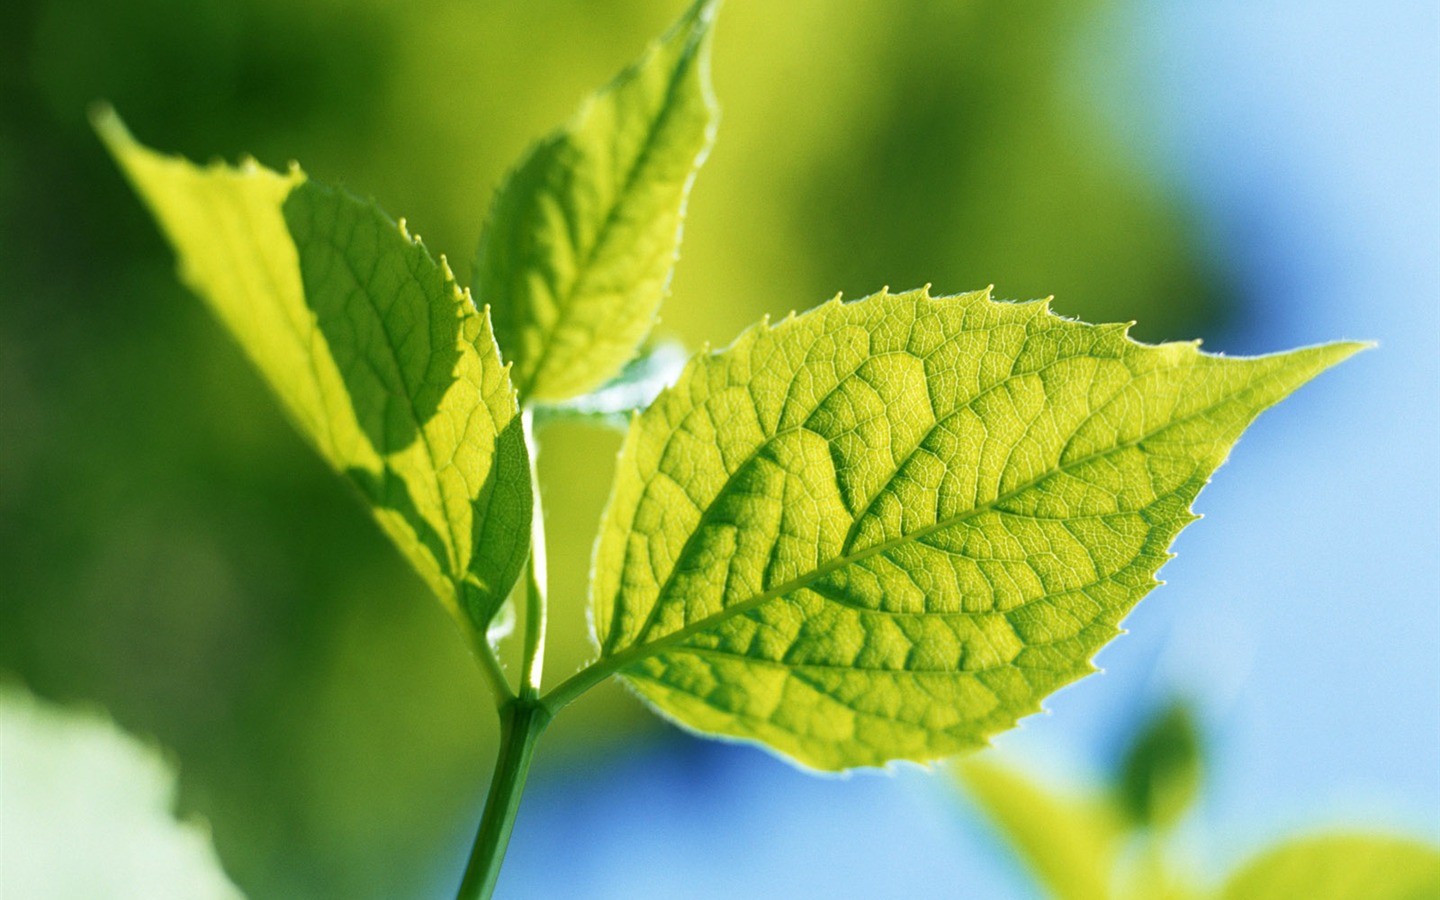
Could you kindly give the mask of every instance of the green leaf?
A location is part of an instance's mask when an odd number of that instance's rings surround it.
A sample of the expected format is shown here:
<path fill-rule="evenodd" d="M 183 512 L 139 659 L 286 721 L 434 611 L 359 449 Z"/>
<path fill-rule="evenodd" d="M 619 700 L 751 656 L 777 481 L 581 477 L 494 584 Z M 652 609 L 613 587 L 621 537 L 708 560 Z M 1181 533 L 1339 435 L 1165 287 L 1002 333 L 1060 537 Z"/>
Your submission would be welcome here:
<path fill-rule="evenodd" d="M 835 770 L 898 759 L 931 760 L 974 747 L 1038 708 L 1042 697 L 1092 671 L 1090 656 L 1118 633 L 1118 622 L 1153 585 L 1173 537 L 1194 518 L 1189 505 L 1254 415 L 1362 345 L 1336 344 L 1247 360 L 1205 355 L 1192 344 L 1139 345 L 1119 325 L 1091 326 L 1053 316 L 1045 303 L 997 303 L 985 292 L 937 299 L 919 291 L 829 304 L 774 327 L 762 323 L 719 354 L 703 355 L 631 426 L 597 547 L 591 606 L 601 657 L 592 674 L 618 672 L 660 711 L 696 731 L 760 742 L 812 768 Z"/>
<path fill-rule="evenodd" d="M 690 356 L 678 342 L 662 341 L 645 350 L 624 366 L 619 375 L 589 394 L 552 404 L 537 405 L 534 410 L 537 423 L 559 420 L 591 422 L 624 430 L 628 426 L 631 415 L 649 406 L 664 388 L 675 382 Z"/>
<path fill-rule="evenodd" d="M 210 305 L 273 389 L 299 430 L 329 463 L 358 486 L 381 526 L 460 622 L 482 635 L 504 601 L 528 553 L 531 495 L 527 457 L 514 391 L 493 339 L 488 318 L 455 283 L 443 259 L 437 264 L 421 244 L 374 206 L 309 180 L 297 166 L 282 175 L 248 161 L 236 168 L 217 163 L 203 168 L 147 149 L 134 141 L 112 111 L 97 112 L 96 128 L 176 250 L 183 280 Z"/>
<path fill-rule="evenodd" d="M 1374 835 L 1332 835 L 1292 841 L 1264 853 L 1237 872 L 1225 886 L 1222 896 L 1227 900 L 1430 900 L 1440 896 L 1440 849 L 1413 841 Z"/>
<path fill-rule="evenodd" d="M 1165 709 L 1144 727 L 1127 753 L 1116 785 L 1118 805 L 1135 825 L 1166 829 L 1177 823 L 1194 802 L 1202 782 L 1200 738 L 1189 708 L 1181 703 L 1174 703 Z"/>
<path fill-rule="evenodd" d="M 632 66 L 584 105 L 571 123 L 537 145 L 497 193 L 476 255 L 474 280 L 477 296 L 492 307 L 498 340 L 523 402 L 564 400 L 593 390 L 616 374 L 652 328 L 677 257 L 686 202 L 692 182 L 711 145 L 718 116 L 709 83 L 708 47 L 715 2 L 701 0 Z"/>
<path fill-rule="evenodd" d="M 1110 900 L 1114 895 L 1112 884 L 1120 853 L 1123 828 L 1106 803 L 1088 803 L 1057 795 L 1011 770 L 979 759 L 966 759 L 955 769 L 969 794 L 997 826 L 1037 879 L 1059 900 Z"/>

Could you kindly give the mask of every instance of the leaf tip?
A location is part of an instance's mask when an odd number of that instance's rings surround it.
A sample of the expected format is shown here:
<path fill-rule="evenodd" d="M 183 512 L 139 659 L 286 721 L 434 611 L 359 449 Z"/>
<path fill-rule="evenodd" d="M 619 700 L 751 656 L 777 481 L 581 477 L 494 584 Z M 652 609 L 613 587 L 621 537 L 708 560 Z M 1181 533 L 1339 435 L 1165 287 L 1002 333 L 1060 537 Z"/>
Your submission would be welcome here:
<path fill-rule="evenodd" d="M 713 24 L 721 4 L 721 0 L 696 0 L 691 13 L 693 19 L 694 27 L 703 28 L 708 28 Z"/>
<path fill-rule="evenodd" d="M 91 103 L 87 110 L 87 117 L 92 127 L 107 145 L 133 141 L 129 131 L 112 105 L 106 100 L 98 100 Z"/>
<path fill-rule="evenodd" d="M 1341 341 L 1326 345 L 1332 352 L 1333 358 L 1333 364 L 1340 362 L 1358 353 L 1380 348 L 1380 343 L 1375 340 L 1360 340 L 1358 341 Z"/>

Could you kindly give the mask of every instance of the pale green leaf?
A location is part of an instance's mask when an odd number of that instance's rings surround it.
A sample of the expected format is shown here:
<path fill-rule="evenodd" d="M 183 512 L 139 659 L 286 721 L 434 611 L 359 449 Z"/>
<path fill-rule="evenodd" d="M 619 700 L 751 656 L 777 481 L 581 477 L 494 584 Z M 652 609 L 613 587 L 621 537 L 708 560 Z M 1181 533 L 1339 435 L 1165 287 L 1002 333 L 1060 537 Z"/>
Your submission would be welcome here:
<path fill-rule="evenodd" d="M 96 115 L 97 129 L 177 251 L 182 275 L 238 340 L 302 433 L 331 465 L 350 479 L 368 501 L 379 523 L 453 614 L 476 634 L 483 634 L 516 579 L 528 551 L 531 498 L 528 463 L 515 394 L 493 339 L 488 318 L 453 281 L 447 266 L 373 205 L 312 182 L 296 167 L 281 175 L 248 161 L 236 168 L 216 163 L 203 168 L 147 149 L 134 141 L 112 111 Z"/>
<path fill-rule="evenodd" d="M 980 759 L 966 759 L 956 769 L 971 798 L 980 806 L 1049 893 L 1060 900 L 1110 900 L 1114 895 L 1112 882 L 1120 856 L 1123 828 L 1109 805 L 1060 796 L 1011 770 Z"/>
<path fill-rule="evenodd" d="M 597 547 L 591 607 L 601 657 L 593 673 L 618 672 L 663 713 L 699 732 L 757 741 L 812 767 L 834 770 L 898 759 L 930 760 L 972 748 L 1038 708 L 1042 697 L 1093 670 L 1091 656 L 1118 633 L 1118 622 L 1151 587 L 1176 533 L 1194 518 L 1190 503 L 1253 416 L 1362 345 L 1336 344 L 1247 360 L 1201 354 L 1194 344 L 1139 345 L 1119 326 L 1091 326 L 1053 316 L 1044 303 L 997 304 L 984 292 L 936 299 L 918 291 L 829 304 L 778 325 L 752 328 L 725 352 L 698 357 L 630 428 Z"/>
<path fill-rule="evenodd" d="M 223 871 L 204 823 L 175 819 L 176 781 L 174 770 L 158 749 L 129 736 L 102 714 L 57 709 L 14 687 L 0 686 L 0 897 L 30 900 L 189 898 L 193 900 L 237 900 L 242 896 Z"/>
<path fill-rule="evenodd" d="M 1193 804 L 1201 785 L 1201 758 L 1200 739 L 1190 709 L 1182 703 L 1174 703 L 1163 710 L 1143 728 L 1126 755 L 1116 785 L 1118 805 L 1134 824 L 1165 829 L 1177 823 Z"/>
<path fill-rule="evenodd" d="M 534 410 L 537 423 L 553 421 L 584 421 L 625 430 L 631 415 L 649 406 L 664 388 L 674 383 L 689 357 L 682 344 L 671 341 L 662 341 L 647 349 L 643 348 L 637 356 L 624 366 L 619 375 L 591 393 L 556 403 L 537 405 Z"/>
<path fill-rule="evenodd" d="M 1226 900 L 1426 900 L 1440 897 L 1440 849 L 1414 841 L 1375 835 L 1332 835 L 1292 841 L 1264 853 L 1233 875 L 1222 892 Z"/>
<path fill-rule="evenodd" d="M 701 0 L 631 67 L 584 105 L 571 123 L 536 146 L 496 195 L 473 267 L 476 295 L 493 309 L 497 338 L 523 402 L 562 400 L 589 392 L 609 380 L 631 356 L 652 327 L 678 253 L 684 211 L 691 184 L 712 143 L 717 114 L 709 83 L 708 47 L 715 2 Z"/>

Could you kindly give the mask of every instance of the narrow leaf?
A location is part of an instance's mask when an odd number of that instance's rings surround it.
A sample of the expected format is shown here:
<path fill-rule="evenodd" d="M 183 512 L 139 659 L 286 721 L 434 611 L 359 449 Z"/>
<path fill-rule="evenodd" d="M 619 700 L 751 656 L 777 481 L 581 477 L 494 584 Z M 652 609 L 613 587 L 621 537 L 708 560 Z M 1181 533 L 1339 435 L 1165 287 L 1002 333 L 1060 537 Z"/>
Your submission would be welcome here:
<path fill-rule="evenodd" d="M 1082 801 L 1057 795 L 1016 772 L 980 759 L 967 759 L 955 769 L 970 796 L 983 809 L 1048 893 L 1059 900 L 1108 900 L 1116 895 L 1112 885 L 1121 847 L 1122 824 L 1106 804 Z"/>
<path fill-rule="evenodd" d="M 715 2 L 701 0 L 631 67 L 585 104 L 571 123 L 536 146 L 498 192 L 481 239 L 474 270 L 476 294 L 493 309 L 497 338 L 523 402 L 565 400 L 591 391 L 616 375 L 651 329 L 677 257 L 685 205 L 693 179 L 712 142 L 717 116 L 709 82 L 708 47 Z"/>
<path fill-rule="evenodd" d="M 456 285 L 447 267 L 375 206 L 310 181 L 297 166 L 282 175 L 248 161 L 236 168 L 217 163 L 201 168 L 182 159 L 158 154 L 135 142 L 112 111 L 97 114 L 96 128 L 176 250 L 183 279 L 203 298 L 247 353 L 299 429 L 325 459 L 359 488 L 380 524 L 458 620 L 481 635 L 509 593 L 527 553 L 531 503 L 527 458 L 514 391 L 499 358 L 488 319 Z"/>
<path fill-rule="evenodd" d="M 1273 849 L 1244 866 L 1226 885 L 1221 896 L 1226 900 L 1416 900 L 1440 897 L 1440 849 L 1413 841 L 1373 835 L 1333 835 L 1294 841 Z"/>
<path fill-rule="evenodd" d="M 1190 504 L 1246 425 L 1262 410 L 1362 346 L 1342 343 L 1247 360 L 1205 355 L 1192 344 L 1139 345 L 1119 326 L 1091 326 L 1053 316 L 1044 303 L 996 303 L 984 292 L 937 299 L 920 291 L 828 305 L 773 327 L 757 326 L 722 353 L 700 357 L 630 428 L 596 552 L 591 613 L 601 656 L 594 673 L 617 671 L 661 712 L 697 731 L 760 742 L 811 767 L 834 770 L 901 759 L 930 760 L 972 748 L 1038 708 L 1042 697 L 1092 671 L 1091 656 L 1118 633 L 1118 622 L 1151 587 L 1175 535 L 1194 518 Z"/>

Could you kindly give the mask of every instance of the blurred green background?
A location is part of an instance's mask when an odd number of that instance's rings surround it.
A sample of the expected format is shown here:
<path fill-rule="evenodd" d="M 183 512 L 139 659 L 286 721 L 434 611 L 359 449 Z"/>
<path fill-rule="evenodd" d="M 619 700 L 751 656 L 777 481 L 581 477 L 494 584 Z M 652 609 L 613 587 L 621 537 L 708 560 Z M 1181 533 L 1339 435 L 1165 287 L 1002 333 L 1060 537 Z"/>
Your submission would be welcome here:
<path fill-rule="evenodd" d="M 182 808 L 207 817 L 228 872 L 253 897 L 405 897 L 422 895 L 449 872 L 482 803 L 496 736 L 489 701 L 452 626 L 348 493 L 291 431 L 233 344 L 174 279 L 172 255 L 85 123 L 89 103 L 110 100 L 142 142 L 200 160 L 251 154 L 275 168 L 297 158 L 313 176 L 377 199 L 465 276 L 491 191 L 529 143 L 563 120 L 679 13 L 681 0 L 360 0 L 121 0 L 17 0 L 0 37 L 0 673 L 51 699 L 99 701 L 125 726 L 172 749 L 182 769 Z M 759 316 L 807 308 L 842 290 L 849 297 L 930 283 L 946 294 L 995 284 L 1001 298 L 1055 296 L 1056 310 L 1092 321 L 1137 320 L 1141 339 L 1216 337 L 1247 322 L 1220 272 L 1199 249 L 1193 216 L 1092 102 L 1093 84 L 1117 77 L 1093 39 L 1101 3 L 1065 1 L 728 0 L 717 28 L 713 73 L 723 112 L 717 146 L 697 184 L 662 329 L 694 347 L 725 344 Z M 551 537 L 551 683 L 588 656 L 583 609 L 589 550 L 618 436 L 560 424 L 547 431 L 541 469 Z M 565 713 L 546 740 L 540 773 L 600 772 L 624 744 L 669 730 L 612 684 Z"/>

